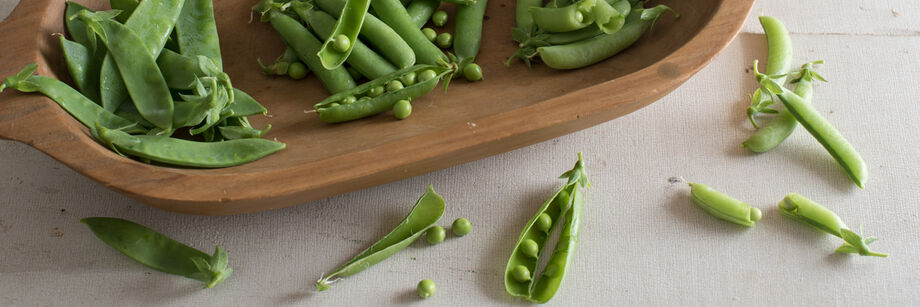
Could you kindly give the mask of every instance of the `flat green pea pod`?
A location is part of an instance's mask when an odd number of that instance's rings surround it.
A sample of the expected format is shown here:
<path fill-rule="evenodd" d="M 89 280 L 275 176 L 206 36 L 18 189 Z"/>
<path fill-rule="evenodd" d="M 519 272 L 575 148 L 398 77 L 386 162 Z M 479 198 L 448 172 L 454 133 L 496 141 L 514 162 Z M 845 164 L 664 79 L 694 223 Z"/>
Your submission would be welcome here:
<path fill-rule="evenodd" d="M 750 137 L 742 143 L 742 147 L 758 153 L 769 151 L 777 146 L 790 136 L 798 125 L 796 118 L 787 110 L 782 108 L 771 121 L 761 127 Z M 791 82 L 796 83 L 794 93 L 800 97 L 806 102 L 810 103 L 812 99 L 814 80 L 827 81 L 814 71 L 814 65 L 820 64 L 824 61 L 816 61 L 804 64 L 798 72 L 798 77 Z"/>
<path fill-rule="evenodd" d="M 324 68 L 331 69 L 340 66 L 348 58 L 356 44 L 360 30 L 364 22 L 367 11 L 370 6 L 370 0 L 346 0 L 342 11 L 336 22 L 331 34 L 327 35 L 328 37 L 318 53 L 321 62 Z"/>
<path fill-rule="evenodd" d="M 527 224 L 521 234 L 514 248 L 507 264 L 504 278 L 506 291 L 513 296 L 522 297 L 538 303 L 544 303 L 551 299 L 557 291 L 565 275 L 568 264 L 572 262 L 580 228 L 580 223 L 584 200 L 582 188 L 590 186 L 581 153 L 578 154 L 579 158 L 574 168 L 562 174 L 559 178 L 568 180 L 554 195 L 545 202 Z M 559 240 L 542 273 L 536 278 L 536 269 L 543 252 L 548 250 L 546 244 L 552 231 L 558 224 L 564 224 Z"/>
<path fill-rule="evenodd" d="M 262 114 L 267 114 L 267 109 L 251 96 L 240 89 L 233 88 L 234 98 L 228 109 L 233 113 L 232 117 L 241 117 Z"/>
<path fill-rule="evenodd" d="M 448 60 L 448 58 L 440 49 L 427 39 L 420 29 L 413 21 L 406 10 L 398 0 L 372 0 L 371 5 L 380 19 L 386 23 L 408 43 L 415 53 L 417 63 L 434 65 Z"/>
<path fill-rule="evenodd" d="M 367 14 L 365 17 L 364 23 L 360 30 L 360 35 L 362 39 L 372 46 L 383 56 L 399 69 L 409 67 L 415 64 L 416 60 L 414 52 L 404 39 L 388 25 L 373 15 Z M 345 5 L 344 0 L 315 0 L 315 4 L 321 9 L 334 17 L 339 17 Z M 433 1 L 435 9 L 440 2 L 437 0 L 419 0 L 422 1 Z"/>
<path fill-rule="evenodd" d="M 845 243 L 838 248 L 835 252 L 842 253 L 854 253 L 864 256 L 868 256 L 887 257 L 887 254 L 873 252 L 868 249 L 868 245 L 878 239 L 874 237 L 863 238 L 849 229 L 839 217 L 838 215 L 821 205 L 796 193 L 789 193 L 778 205 L 779 211 L 784 215 L 803 223 L 815 229 L 844 239 Z"/>
<path fill-rule="evenodd" d="M 430 184 L 425 194 L 421 196 L 406 218 L 389 233 L 371 246 L 328 275 L 324 276 L 316 282 L 316 286 L 319 291 L 327 290 L 334 283 L 344 278 L 357 273 L 391 256 L 400 251 L 416 240 L 439 220 L 445 209 L 445 203 L 442 197 L 434 191 Z"/>
<path fill-rule="evenodd" d="M 324 69 L 317 55 L 317 53 L 321 47 L 320 41 L 312 34 L 297 20 L 275 9 L 271 9 L 266 13 L 272 26 L 287 45 L 296 51 L 298 56 L 315 74 L 327 89 L 333 94 L 348 90 L 355 87 L 355 83 L 344 67 L 340 67 L 330 70 Z"/>
<path fill-rule="evenodd" d="M 204 56 L 215 61 L 219 70 L 223 70 L 218 33 L 214 16 L 213 4 L 213 0 L 184 0 L 185 2 L 179 15 L 175 23 L 175 29 L 181 54 L 188 56 Z"/>
<path fill-rule="evenodd" d="M 760 16 L 759 19 L 767 39 L 768 51 L 768 58 L 765 73 L 771 76 L 776 76 L 775 78 L 780 85 L 785 83 L 785 76 L 789 71 L 792 64 L 793 54 L 791 37 L 782 22 L 773 17 L 767 16 Z M 771 113 L 776 111 L 766 108 L 774 103 L 771 95 L 765 95 L 759 87 L 752 95 L 751 104 L 747 110 L 747 115 L 751 123 L 754 127 L 759 129 L 759 125 L 755 122 L 755 116 L 760 112 Z"/>
<path fill-rule="evenodd" d="M 156 61 L 159 68 L 169 88 L 174 89 L 193 89 L 199 77 L 205 76 L 205 74 L 200 68 L 197 58 L 185 56 L 170 50 L 163 50 L 160 54 Z"/>
<path fill-rule="evenodd" d="M 116 18 L 119 22 L 124 23 L 127 21 L 139 4 L 138 0 L 110 0 L 110 4 L 111 8 L 122 12 Z"/>
<path fill-rule="evenodd" d="M 122 131 L 109 129 L 97 125 L 96 129 L 92 130 L 93 135 L 119 153 L 170 165 L 204 168 L 218 168 L 234 166 L 254 161 L 285 148 L 285 144 L 257 138 L 251 138 L 225 141 L 221 142 L 197 142 L 173 138 L 163 135 L 131 135 Z"/>
<path fill-rule="evenodd" d="M 221 283 L 232 274 L 233 270 L 228 267 L 228 255 L 223 249 L 217 246 L 213 255 L 209 255 L 201 251 L 174 240 L 146 227 L 123 219 L 101 217 L 81 218 L 81 222 L 88 226 L 95 236 L 113 248 L 143 265 L 162 272 L 183 276 L 203 282 L 206 288 L 211 288 Z"/>
<path fill-rule="evenodd" d="M 344 122 L 378 114 L 393 109 L 394 104 L 400 100 L 414 99 L 420 97 L 435 88 L 440 80 L 453 71 L 443 66 L 431 65 L 415 65 L 415 66 L 403 69 L 363 84 L 350 90 L 335 94 L 314 105 L 321 120 L 328 123 Z M 418 82 L 393 91 L 387 91 L 374 96 L 371 92 L 376 88 L 380 89 L 394 81 L 402 80 L 404 76 L 412 73 L 420 75 L 429 70 L 434 76 L 429 79 L 422 80 L 420 76 Z M 356 101 L 351 102 L 352 98 Z"/>
<path fill-rule="evenodd" d="M 806 100 L 778 84 L 766 75 L 760 74 L 757 77 L 764 89 L 776 95 L 782 102 L 786 108 L 807 131 L 825 148 L 844 170 L 847 175 L 858 187 L 863 188 L 868 176 L 864 160 L 839 131 L 812 106 Z"/>
<path fill-rule="evenodd" d="M 99 101 L 100 90 L 99 89 L 99 66 L 101 65 L 100 58 L 83 45 L 60 36 L 60 42 L 69 73 L 77 88 L 89 98 L 94 101 Z"/>
<path fill-rule="evenodd" d="M 550 32 L 566 32 L 578 30 L 594 23 L 594 15 L 590 13 L 595 7 L 597 3 L 605 0 L 580 0 L 572 4 L 562 7 L 557 8 L 537 7 L 532 7 L 528 9 L 532 16 L 535 25 L 542 30 Z"/>
<path fill-rule="evenodd" d="M 16 75 L 8 77 L 0 85 L 0 93 L 7 87 L 14 88 L 22 92 L 39 92 L 50 98 L 79 121 L 91 129 L 96 124 L 113 129 L 122 129 L 130 133 L 142 133 L 147 131 L 135 122 L 116 115 L 106 110 L 63 82 L 52 78 L 33 75 L 38 66 L 34 63 L 28 65 Z"/>
<path fill-rule="evenodd" d="M 720 219 L 735 223 L 741 225 L 751 227 L 755 226 L 755 222 L 761 219 L 762 213 L 759 209 L 752 207 L 748 204 L 743 202 L 728 195 L 715 190 L 705 185 L 697 183 L 689 183 L 691 190 L 691 196 L 694 203 L 703 210 Z"/>

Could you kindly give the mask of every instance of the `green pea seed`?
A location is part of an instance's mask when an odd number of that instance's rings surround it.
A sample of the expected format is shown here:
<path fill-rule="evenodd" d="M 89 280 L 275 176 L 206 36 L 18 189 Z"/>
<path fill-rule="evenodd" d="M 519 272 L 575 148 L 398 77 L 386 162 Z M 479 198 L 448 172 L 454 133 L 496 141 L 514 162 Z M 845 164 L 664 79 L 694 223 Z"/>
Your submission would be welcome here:
<path fill-rule="evenodd" d="M 394 116 L 398 119 L 405 119 L 411 115 L 412 108 L 411 104 L 409 100 L 398 100 L 394 105 L 393 110 Z"/>
<path fill-rule="evenodd" d="M 386 86 L 386 91 L 391 92 L 393 92 L 401 90 L 405 87 L 404 86 L 402 82 L 398 80 L 393 80 L 389 82 L 388 82 Z"/>
<path fill-rule="evenodd" d="M 443 242 L 446 236 L 446 231 L 443 227 L 439 226 L 433 226 L 427 230 L 425 235 L 428 242 L 433 245 Z"/>
<path fill-rule="evenodd" d="M 353 96 L 348 96 L 344 98 L 343 97 L 342 104 L 351 104 L 356 102 L 358 100 Z"/>
<path fill-rule="evenodd" d="M 385 92 L 385 90 L 384 86 L 375 86 L 368 91 L 368 96 L 373 97 L 377 97 L 381 95 Z"/>
<path fill-rule="evenodd" d="M 522 253 L 526 256 L 534 258 L 538 258 L 539 251 L 539 247 L 538 243 L 531 239 L 526 239 L 521 243 L 520 248 Z"/>
<path fill-rule="evenodd" d="M 366 102 L 371 100 L 372 98 L 368 96 L 364 96 L 360 98 L 359 97 L 358 102 Z"/>
<path fill-rule="evenodd" d="M 449 33 L 442 33 L 437 35 L 435 43 L 441 48 L 444 49 L 450 48 L 452 44 L 453 40 L 453 36 Z"/>
<path fill-rule="evenodd" d="M 434 13 L 433 14 L 431 18 L 432 24 L 439 27 L 445 26 L 448 20 L 448 16 L 447 12 L 442 10 L 439 10 Z"/>
<path fill-rule="evenodd" d="M 287 69 L 287 73 L 289 77 L 296 80 L 302 79 L 307 76 L 308 71 L 305 65 L 299 61 L 290 64 Z"/>
<path fill-rule="evenodd" d="M 548 232 L 552 225 L 552 218 L 546 213 L 542 213 L 537 219 L 534 226 L 539 230 L 544 232 Z"/>
<path fill-rule="evenodd" d="M 456 236 L 461 237 L 471 232 L 471 223 L 468 219 L 464 218 L 457 218 L 452 224 L 451 229 L 452 233 Z"/>
<path fill-rule="evenodd" d="M 526 282 L 531 280 L 531 274 L 529 270 L 526 266 L 522 265 L 516 265 L 512 271 L 512 275 L 514 279 L 520 282 Z"/>
<path fill-rule="evenodd" d="M 332 103 L 328 105 L 330 106 L 328 107 L 332 108 L 340 106 L 340 104 L 338 103 Z"/>
<path fill-rule="evenodd" d="M 419 82 L 424 82 L 432 79 L 436 77 L 438 75 L 432 70 L 428 69 L 423 71 L 419 73 L 417 78 Z"/>
<path fill-rule="evenodd" d="M 430 28 L 424 28 L 423 27 L 422 32 L 429 41 L 434 42 L 437 36 L 437 32 L 434 29 Z"/>
<path fill-rule="evenodd" d="M 417 286 L 417 292 L 420 298 L 424 299 L 432 296 L 436 291 L 436 286 L 434 282 L 428 279 L 424 279 L 419 282 Z"/>
<path fill-rule="evenodd" d="M 415 72 L 410 72 L 400 77 L 400 79 L 405 86 L 410 86 L 415 84 L 417 79 L 417 76 Z"/>
<path fill-rule="evenodd" d="M 477 64 L 473 63 L 470 63 L 463 68 L 463 75 L 465 79 L 471 82 L 479 81 L 483 79 L 483 75 L 481 67 Z"/>
<path fill-rule="evenodd" d="M 584 16 L 582 12 L 578 11 L 576 11 L 574 15 L 575 18 L 579 23 L 584 21 Z"/>
<path fill-rule="evenodd" d="M 333 49 L 339 52 L 346 52 L 351 46 L 351 42 L 349 38 L 345 35 L 344 34 L 340 34 L 336 36 L 335 35 L 333 42 Z"/>

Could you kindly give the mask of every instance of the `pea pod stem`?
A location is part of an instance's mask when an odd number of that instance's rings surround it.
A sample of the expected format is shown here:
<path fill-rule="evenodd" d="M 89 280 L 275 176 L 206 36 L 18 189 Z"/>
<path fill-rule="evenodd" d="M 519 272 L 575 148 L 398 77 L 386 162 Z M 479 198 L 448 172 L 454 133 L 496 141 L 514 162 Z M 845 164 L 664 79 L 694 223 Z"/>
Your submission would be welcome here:
<path fill-rule="evenodd" d="M 781 85 L 785 83 L 785 74 L 788 73 L 792 63 L 793 53 L 791 38 L 786 28 L 779 19 L 768 16 L 760 16 L 759 20 L 766 36 L 768 49 L 768 57 L 765 69 L 765 74 L 772 76 L 777 76 L 776 81 Z M 758 92 L 762 90 L 758 88 L 752 96 L 752 105 L 746 110 L 750 121 L 755 128 L 760 128 L 755 119 L 756 114 L 762 112 L 767 107 L 773 104 L 771 95 L 763 95 Z"/>
<path fill-rule="evenodd" d="M 878 239 L 871 237 L 864 238 L 849 229 L 840 218 L 837 214 L 825 207 L 803 196 L 796 193 L 790 193 L 778 203 L 778 209 L 784 215 L 809 226 L 819 231 L 839 237 L 846 242 L 834 252 L 843 253 L 854 253 L 865 256 L 887 257 L 887 254 L 873 252 L 868 249 L 868 245 Z"/>
<path fill-rule="evenodd" d="M 761 127 L 750 137 L 742 143 L 742 147 L 758 153 L 766 152 L 776 147 L 788 138 L 798 125 L 794 116 L 787 109 L 781 109 L 771 121 Z M 814 72 L 814 65 L 823 63 L 823 60 L 804 64 L 798 73 L 799 77 L 795 80 L 796 86 L 793 92 L 804 100 L 807 103 L 811 103 L 813 92 L 813 87 L 814 79 L 824 81 L 823 77 Z"/>

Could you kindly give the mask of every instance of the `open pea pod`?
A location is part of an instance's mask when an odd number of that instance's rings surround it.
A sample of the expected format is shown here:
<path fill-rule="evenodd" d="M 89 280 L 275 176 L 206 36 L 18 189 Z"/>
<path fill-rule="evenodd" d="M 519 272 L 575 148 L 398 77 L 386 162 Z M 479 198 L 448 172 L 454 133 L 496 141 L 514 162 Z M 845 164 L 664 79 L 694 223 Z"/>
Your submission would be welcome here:
<path fill-rule="evenodd" d="M 595 17 L 592 13 L 598 2 L 602 2 L 606 0 L 580 0 L 576 2 L 562 7 L 530 7 L 528 10 L 532 16 L 534 22 L 537 27 L 545 31 L 552 32 L 565 32 L 574 31 L 585 27 L 593 23 Z"/>
<path fill-rule="evenodd" d="M 357 42 L 359 33 L 371 2 L 370 0 L 346 0 L 344 7 L 339 17 L 331 34 L 318 53 L 321 62 L 324 68 L 329 69 L 335 68 L 341 65 L 348 58 Z"/>
<path fill-rule="evenodd" d="M 359 272 L 391 256 L 406 247 L 421 236 L 425 231 L 439 220 L 445 208 L 445 203 L 442 197 L 435 192 L 429 184 L 427 191 L 418 201 L 407 217 L 395 228 L 384 237 L 343 265 L 316 282 L 317 290 L 322 291 L 327 290 L 332 283 Z"/>

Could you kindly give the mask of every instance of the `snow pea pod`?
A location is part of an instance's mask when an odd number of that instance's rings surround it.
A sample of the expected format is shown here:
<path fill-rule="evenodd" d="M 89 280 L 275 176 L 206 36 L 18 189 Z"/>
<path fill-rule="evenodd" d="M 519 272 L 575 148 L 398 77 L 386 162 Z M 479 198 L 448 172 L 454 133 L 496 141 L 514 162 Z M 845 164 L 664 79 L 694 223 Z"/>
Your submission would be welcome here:
<path fill-rule="evenodd" d="M 717 218 L 745 226 L 751 227 L 755 226 L 755 222 L 761 219 L 762 213 L 759 209 L 751 207 L 750 205 L 734 198 L 728 195 L 715 190 L 706 185 L 689 182 L 691 189 L 691 196 L 694 203 L 703 210 Z"/>
<path fill-rule="evenodd" d="M 181 12 L 178 17 L 174 22 L 177 35 L 179 49 L 181 54 L 188 56 L 204 56 L 215 61 L 219 70 L 223 71 L 222 59 L 220 51 L 219 38 L 214 17 L 213 4 L 212 0 L 185 0 L 185 4 L 181 6 Z"/>
<path fill-rule="evenodd" d="M 364 23 L 360 30 L 360 37 L 369 44 L 376 48 L 376 50 L 399 69 L 409 67 L 415 64 L 416 60 L 414 52 L 408 44 L 388 25 L 373 15 L 367 14 L 365 17 Z M 344 0 L 316 0 L 315 3 L 321 9 L 334 17 L 338 18 L 344 6 Z M 436 0 L 432 0 L 436 3 L 440 3 Z"/>
<path fill-rule="evenodd" d="M 205 76 L 205 74 L 200 68 L 197 58 L 189 57 L 180 54 L 171 50 L 166 49 L 162 51 L 156 61 L 157 65 L 161 72 L 169 88 L 174 89 L 193 89 L 199 77 Z"/>
<path fill-rule="evenodd" d="M 228 255 L 221 247 L 217 246 L 213 255 L 209 255 L 201 251 L 174 240 L 144 226 L 122 219 L 101 217 L 81 218 L 81 222 L 88 226 L 95 236 L 106 244 L 143 265 L 162 272 L 183 276 L 203 282 L 207 288 L 211 288 L 221 283 L 232 274 L 233 270 L 228 267 Z"/>
<path fill-rule="evenodd" d="M 62 50 L 71 78 L 79 90 L 91 100 L 98 102 L 100 98 L 99 79 L 99 68 L 101 56 L 97 56 L 92 51 L 81 44 L 67 39 L 61 35 L 60 39 Z"/>
<path fill-rule="evenodd" d="M 551 197 L 545 202 L 527 224 L 521 234 L 514 248 L 507 264 L 504 279 L 506 291 L 513 296 L 522 297 L 538 303 L 545 303 L 554 296 L 561 284 L 568 265 L 573 259 L 575 245 L 577 245 L 583 202 L 582 188 L 590 186 L 581 153 L 574 168 L 562 174 L 559 178 L 566 179 L 566 183 Z M 536 269 L 542 254 L 547 250 L 546 244 L 552 231 L 558 224 L 564 224 L 562 232 L 554 251 L 540 277 L 536 278 Z"/>
<path fill-rule="evenodd" d="M 440 0 L 412 0 L 406 8 L 406 10 L 414 24 L 419 28 L 422 28 L 424 26 L 440 5 Z"/>
<path fill-rule="evenodd" d="M 787 109 L 782 109 L 776 114 L 775 118 L 760 128 L 750 137 L 742 143 L 742 147 L 746 148 L 754 152 L 762 153 L 771 150 L 780 144 L 791 135 L 798 125 L 794 116 Z M 810 103 L 812 99 L 814 79 L 825 80 L 813 70 L 813 64 L 823 63 L 819 61 L 804 64 L 799 72 L 799 78 L 795 80 L 796 86 L 794 90 L 795 94 L 802 98 L 805 102 Z"/>
<path fill-rule="evenodd" d="M 137 0 L 110 0 L 111 9 L 122 11 L 116 18 L 119 22 L 124 23 L 127 21 L 139 4 Z"/>
<path fill-rule="evenodd" d="M 398 70 L 385 59 L 371 49 L 356 37 L 352 42 L 352 50 L 346 60 L 350 66 L 369 79 L 375 79 Z M 323 11 L 313 9 L 311 5 L 307 5 L 302 2 L 294 2 L 293 9 L 314 31 L 322 41 L 330 39 L 335 35 L 333 29 L 336 24 L 336 19 Z M 319 55 L 322 62 L 322 50 Z"/>
<path fill-rule="evenodd" d="M 355 83 L 344 67 L 340 67 L 330 70 L 325 69 L 320 62 L 317 53 L 321 46 L 320 41 L 295 19 L 280 12 L 273 9 L 268 12 L 269 16 L 269 20 L 272 26 L 287 45 L 296 51 L 299 58 L 303 62 L 313 71 L 323 84 L 331 93 L 335 94 L 355 87 Z"/>
<path fill-rule="evenodd" d="M 591 12 L 597 2 L 605 0 L 580 0 L 572 4 L 556 8 L 548 7 L 531 7 L 527 10 L 531 13 L 535 25 L 542 30 L 550 32 L 565 32 L 574 31 L 586 27 L 594 22 L 594 16 Z"/>
<path fill-rule="evenodd" d="M 815 229 L 844 239 L 845 243 L 839 247 L 835 252 L 842 253 L 855 253 L 864 256 L 868 256 L 887 257 L 887 254 L 873 252 L 868 249 L 868 245 L 878 239 L 871 237 L 864 238 L 849 229 L 840 218 L 837 214 L 821 205 L 796 193 L 791 193 L 778 203 L 779 211 L 784 215 L 809 226 Z"/>
<path fill-rule="evenodd" d="M 326 40 L 318 54 L 323 67 L 330 69 L 340 66 L 348 58 L 356 44 L 360 30 L 364 22 L 367 11 L 370 5 L 370 0 L 346 0 L 343 8 L 337 20 L 334 24 L 334 28 L 331 33 L 327 34 Z"/>
<path fill-rule="evenodd" d="M 414 52 L 418 63 L 435 65 L 448 60 L 448 58 L 441 50 L 425 37 L 425 36 L 412 20 L 405 9 L 398 0 L 372 0 L 371 4 L 379 18 L 386 23 L 408 43 Z"/>
<path fill-rule="evenodd" d="M 350 90 L 335 94 L 314 105 L 321 120 L 328 123 L 335 123 L 353 120 L 381 113 L 392 109 L 399 100 L 414 99 L 420 97 L 434 88 L 440 80 L 452 71 L 444 67 L 433 65 L 416 65 L 365 83 Z M 371 93 L 395 81 L 402 80 L 404 76 L 414 73 L 418 75 L 423 75 L 426 71 L 430 71 L 432 78 L 423 80 L 419 78 L 418 82 L 393 91 L 388 91 L 380 93 Z M 355 100 L 347 104 L 346 100 Z"/>
<path fill-rule="evenodd" d="M 445 203 L 442 197 L 435 192 L 430 184 L 425 194 L 421 196 L 406 218 L 389 233 L 371 246 L 328 275 L 321 278 L 316 282 L 316 286 L 319 291 L 328 290 L 331 284 L 361 271 L 393 255 L 406 247 L 417 239 L 439 220 L 445 208 Z"/>
<path fill-rule="evenodd" d="M 75 2 L 67 1 L 66 4 L 64 18 L 64 23 L 68 33 L 72 40 L 83 45 L 89 49 L 92 50 L 96 49 L 95 41 L 95 37 L 92 33 L 87 31 L 86 25 L 81 21 L 72 17 L 83 10 L 93 11 L 86 7 Z"/>
<path fill-rule="evenodd" d="M 767 75 L 774 76 L 779 84 L 785 84 L 786 76 L 792 63 L 793 54 L 791 38 L 786 28 L 778 19 L 768 16 L 760 16 L 759 20 L 765 33 L 767 39 L 768 51 L 768 58 L 765 72 Z M 755 128 L 760 128 L 753 117 L 774 103 L 771 95 L 763 95 L 759 87 L 752 96 L 752 104 L 746 111 L 750 121 Z"/>
<path fill-rule="evenodd" d="M 454 51 L 460 62 L 468 61 L 472 62 L 478 54 L 481 45 L 483 21 L 488 0 L 477 0 L 474 4 L 466 6 L 457 6 L 454 39 Z"/>
<path fill-rule="evenodd" d="M 777 96 L 782 102 L 786 108 L 807 131 L 825 148 L 844 170 L 847 175 L 858 187 L 863 188 L 868 176 L 864 160 L 853 147 L 833 125 L 826 119 L 812 106 L 806 100 L 778 84 L 765 75 L 757 75 L 764 88 Z"/>
<path fill-rule="evenodd" d="M 267 109 L 256 100 L 248 94 L 241 90 L 233 87 L 234 98 L 233 102 L 230 104 L 229 109 L 232 113 L 232 117 L 241 117 L 262 114 L 267 114 Z"/>

